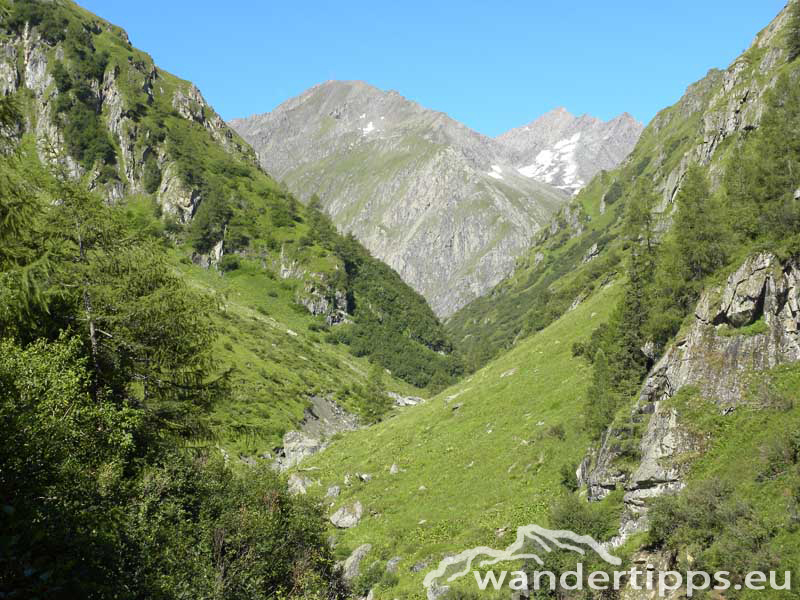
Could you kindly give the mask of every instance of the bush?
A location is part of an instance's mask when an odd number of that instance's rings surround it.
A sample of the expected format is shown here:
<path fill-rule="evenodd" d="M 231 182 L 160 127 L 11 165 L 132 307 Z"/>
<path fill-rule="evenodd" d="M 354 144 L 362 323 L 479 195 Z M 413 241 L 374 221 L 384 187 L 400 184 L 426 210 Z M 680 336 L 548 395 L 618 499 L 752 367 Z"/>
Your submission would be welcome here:
<path fill-rule="evenodd" d="M 219 268 L 223 273 L 232 271 L 236 270 L 240 268 L 240 259 L 237 255 L 233 254 L 225 254 L 219 262 Z"/>
<path fill-rule="evenodd" d="M 162 180 L 162 173 L 158 165 L 157 160 L 153 153 L 149 152 L 145 160 L 142 177 L 143 187 L 147 193 L 152 194 L 158 191 Z"/>
<path fill-rule="evenodd" d="M 570 463 L 564 463 L 560 469 L 560 481 L 561 485 L 571 492 L 575 492 L 579 487 L 579 483 L 577 478 L 575 465 Z"/>
<path fill-rule="evenodd" d="M 695 560 L 694 568 L 711 572 L 723 569 L 732 572 L 734 580 L 748 571 L 768 570 L 774 558 L 770 556 L 767 542 L 778 533 L 775 524 L 768 524 L 756 513 L 752 505 L 739 496 L 731 483 L 718 479 L 707 479 L 694 483 L 677 495 L 661 497 L 654 501 L 649 513 L 651 524 L 647 539 L 651 545 L 676 551 L 689 548 Z"/>
<path fill-rule="evenodd" d="M 548 435 L 562 441 L 566 439 L 566 432 L 563 424 L 559 423 L 550 427 L 547 432 L 547 436 Z"/>

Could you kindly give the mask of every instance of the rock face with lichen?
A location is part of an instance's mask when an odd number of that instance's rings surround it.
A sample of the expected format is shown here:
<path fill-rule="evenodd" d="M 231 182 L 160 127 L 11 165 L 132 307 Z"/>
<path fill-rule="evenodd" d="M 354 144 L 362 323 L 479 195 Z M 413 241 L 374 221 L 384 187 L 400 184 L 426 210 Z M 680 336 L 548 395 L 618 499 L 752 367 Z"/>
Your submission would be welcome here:
<path fill-rule="evenodd" d="M 613 428 L 606 432 L 598 451 L 585 459 L 578 476 L 588 488 L 590 500 L 600 500 L 614 489 L 623 488 L 625 509 L 617 542 L 621 543 L 629 535 L 645 528 L 648 501 L 657 496 L 680 490 L 690 462 L 683 459 L 701 451 L 704 440 L 680 424 L 678 412 L 667 402 L 682 389 L 693 385 L 703 397 L 712 402 L 722 418 L 744 402 L 750 374 L 800 360 L 800 264 L 795 259 L 783 262 L 770 253 L 759 253 L 747 259 L 728 279 L 725 285 L 706 291 L 699 300 L 692 323 L 649 372 L 630 419 L 643 425 L 644 431 L 639 446 L 640 460 L 632 471 L 620 467 L 621 439 Z"/>

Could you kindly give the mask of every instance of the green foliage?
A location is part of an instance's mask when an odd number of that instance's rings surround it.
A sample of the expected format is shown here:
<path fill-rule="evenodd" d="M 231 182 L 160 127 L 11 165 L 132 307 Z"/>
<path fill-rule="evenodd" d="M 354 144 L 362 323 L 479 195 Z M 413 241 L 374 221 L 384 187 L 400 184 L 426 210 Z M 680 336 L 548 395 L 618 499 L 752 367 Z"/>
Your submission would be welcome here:
<path fill-rule="evenodd" d="M 45 241 L 42 229 L 42 220 L 45 207 L 34 184 L 38 175 L 36 170 L 30 168 L 30 155 L 19 148 L 8 148 L 12 143 L 8 132 L 16 130 L 16 123 L 21 117 L 11 96 L 0 99 L 0 160 L 0 333 L 7 335 L 24 331 L 27 327 L 32 314 L 43 309 L 45 305 L 41 283 L 50 267 L 47 255 L 41 252 L 41 246 Z"/>
<path fill-rule="evenodd" d="M 159 188 L 162 180 L 162 174 L 154 154 L 149 153 L 145 159 L 142 183 L 146 192 L 151 194 L 156 192 Z"/>
<path fill-rule="evenodd" d="M 512 279 L 500 284 L 491 294 L 475 300 L 448 319 L 446 327 L 469 371 L 473 371 L 512 346 L 521 338 L 541 330 L 566 312 L 578 296 L 594 289 L 615 267 L 619 261 L 618 252 L 611 251 L 582 266 L 582 259 L 593 244 L 603 245 L 608 239 L 595 234 L 568 247 L 558 248 L 532 268 L 527 266 L 519 270 Z M 545 244 L 555 244 L 557 240 L 549 240 Z"/>
<path fill-rule="evenodd" d="M 660 498 L 654 503 L 650 513 L 649 544 L 685 549 L 696 561 L 691 567 L 709 572 L 724 570 L 732 572 L 732 579 L 741 583 L 746 572 L 760 570 L 768 571 L 777 557 L 772 556 L 767 541 L 778 532 L 759 515 L 753 506 L 734 494 L 733 487 L 727 482 L 716 479 L 702 480 L 678 496 L 667 496 Z"/>
<path fill-rule="evenodd" d="M 679 275 L 685 282 L 699 282 L 716 271 L 727 262 L 727 253 L 725 243 L 727 231 L 724 229 L 721 211 L 712 197 L 705 172 L 699 166 L 693 166 L 687 172 L 677 199 L 678 206 L 675 216 L 674 225 L 677 265 L 680 270 Z"/>
<path fill-rule="evenodd" d="M 656 258 L 653 216 L 654 195 L 643 181 L 639 179 L 628 200 L 623 231 L 624 239 L 628 246 L 627 277 L 622 297 L 615 309 L 607 328 L 603 329 L 597 342 L 598 351 L 595 355 L 592 382 L 587 394 L 586 426 L 596 439 L 611 422 L 622 400 L 634 394 L 647 369 L 647 358 L 642 351 L 645 344 L 645 329 L 650 307 L 652 278 Z"/>
<path fill-rule="evenodd" d="M 86 103 L 79 101 L 75 101 L 66 112 L 64 132 L 67 148 L 71 155 L 86 169 L 92 168 L 96 163 L 107 164 L 114 164 L 116 160 L 116 151 L 109 138 L 108 133 L 98 116 L 98 109 Z"/>
<path fill-rule="evenodd" d="M 227 272 L 237 270 L 240 266 L 240 260 L 238 256 L 234 254 L 231 254 L 223 256 L 219 263 L 219 267 L 222 272 Z"/>
<path fill-rule="evenodd" d="M 376 364 L 371 367 L 366 386 L 366 396 L 370 399 L 367 407 L 366 416 L 369 420 L 374 421 L 378 420 L 388 411 L 391 406 L 391 401 L 387 394 L 384 379 L 384 369 Z"/>
<path fill-rule="evenodd" d="M 67 63 L 55 60 L 52 71 L 58 93 L 55 118 L 60 119 L 68 152 L 88 171 L 98 165 L 114 165 L 116 161 L 116 150 L 101 117 L 101 103 L 92 86 L 100 87 L 110 55 L 105 51 L 99 52 L 94 46 L 92 33 L 82 24 L 76 21 L 70 21 L 64 16 L 64 23 L 69 22 L 64 44 Z M 33 10 L 44 10 L 54 14 L 62 9 L 53 4 L 30 2 L 39 8 Z M 109 169 L 100 169 L 104 179 L 116 172 Z"/>
<path fill-rule="evenodd" d="M 590 503 L 571 493 L 565 493 L 554 499 L 550 508 L 549 525 L 552 529 L 567 530 L 591 536 L 596 540 L 606 540 L 615 535 L 619 524 L 619 512 L 621 508 L 622 494 L 615 491 L 601 502 Z M 554 573 L 557 581 L 562 573 L 574 572 L 578 561 L 584 564 L 584 589 L 587 589 L 586 573 L 608 569 L 608 565 L 592 552 L 577 560 L 575 551 L 557 548 L 543 557 L 544 565 L 532 564 L 526 565 L 527 570 L 550 571 Z M 544 589 L 537 593 L 537 597 L 546 598 L 564 598 L 564 591 L 557 582 L 555 591 Z"/>
<path fill-rule="evenodd" d="M 325 539 L 325 524 L 318 505 L 290 496 L 283 482 L 267 469 L 236 474 L 206 450 L 188 451 L 185 438 L 200 446 L 208 429 L 209 407 L 228 398 L 227 377 L 220 376 L 210 356 L 217 336 L 213 303 L 185 286 L 168 263 L 165 247 L 150 230 L 136 231 L 142 215 L 154 219 L 151 206 L 111 207 L 78 183 L 64 181 L 26 163 L 25 153 L 0 155 L 0 237 L 0 277 L 4 283 L 30 279 L 36 301 L 11 294 L 21 309 L 3 309 L 0 349 L 0 495 L 0 587 L 10 597 L 85 598 L 182 598 L 188 593 L 199 598 L 340 598 L 345 595 Z"/>
<path fill-rule="evenodd" d="M 677 206 L 672 231 L 660 248 L 652 298 L 653 302 L 647 326 L 649 336 L 660 348 L 676 333 L 684 316 L 693 309 L 708 278 L 728 263 L 730 232 L 726 225 L 724 212 L 716 198 L 711 194 L 706 174 L 702 168 L 693 165 L 687 172 L 676 200 Z"/>
<path fill-rule="evenodd" d="M 319 505 L 304 499 L 290 496 L 285 486 L 270 469 L 263 468 L 238 476 L 224 466 L 221 459 L 210 460 L 205 454 L 193 460 L 177 453 L 144 474 L 137 483 L 127 532 L 132 542 L 131 567 L 141 571 L 136 586 L 154 597 L 179 598 L 189 589 L 192 597 L 233 599 L 304 598 L 332 599 L 344 597 L 345 587 L 334 571 L 333 559 L 326 543 L 324 523 Z"/>
<path fill-rule="evenodd" d="M 672 400 L 680 424 L 703 438 L 705 446 L 703 457 L 694 462 L 686 478 L 687 485 L 680 493 L 663 497 L 653 503 L 648 514 L 651 523 L 648 544 L 655 549 L 671 553 L 678 558 L 678 569 L 730 571 L 732 583 L 742 583 L 745 573 L 756 570 L 795 570 L 800 562 L 800 510 L 800 468 L 798 461 L 800 414 L 798 407 L 800 384 L 800 371 L 796 362 L 753 377 L 742 398 L 744 405 L 724 418 L 711 401 L 697 402 L 697 391 L 684 388 Z M 793 593 L 775 591 L 771 595 L 777 598 L 791 598 Z M 757 597 L 744 592 L 731 596 L 735 598 Z"/>
<path fill-rule="evenodd" d="M 377 560 L 365 568 L 352 583 L 350 587 L 351 593 L 358 597 L 365 597 L 374 588 L 379 586 L 384 587 L 391 587 L 392 581 L 392 575 L 386 573 L 385 565 Z"/>
<path fill-rule="evenodd" d="M 133 393 L 157 418 L 181 428 L 195 427 L 191 413 L 222 392 L 213 377 L 210 346 L 215 334 L 209 315 L 210 307 L 207 300 L 189 291 L 167 266 L 164 255 L 152 241 L 140 240 L 126 232 L 119 213 L 73 182 L 56 181 L 54 192 L 60 203 L 47 215 L 46 224 L 52 246 L 51 255 L 56 263 L 52 272 L 53 296 L 63 311 L 67 309 L 72 324 L 86 341 L 93 365 L 96 389 L 108 388 L 118 394 Z M 165 334 L 167 328 L 173 329 L 170 335 Z"/>
<path fill-rule="evenodd" d="M 550 511 L 550 527 L 554 529 L 560 529 L 578 532 L 583 535 L 589 535 L 598 540 L 606 540 L 617 533 L 619 515 L 617 511 L 621 503 L 621 494 L 617 492 L 600 503 L 590 503 L 574 494 L 564 494 L 553 501 Z"/>
<path fill-rule="evenodd" d="M 767 97 L 767 106 L 759 128 L 747 138 L 734 154 L 725 172 L 726 209 L 730 216 L 731 227 L 741 244 L 761 240 L 795 252 L 798 248 L 797 237 L 800 230 L 800 204 L 796 198 L 796 191 L 800 186 L 800 143 L 792 133 L 800 124 L 800 91 L 797 85 L 797 72 L 782 74 Z"/>
<path fill-rule="evenodd" d="M 574 464 L 568 463 L 564 463 L 559 471 L 561 484 L 568 492 L 574 492 L 578 490 L 579 484 L 576 473 L 577 468 Z"/>
<path fill-rule="evenodd" d="M 142 413 L 106 394 L 90 394 L 92 376 L 78 339 L 64 336 L 51 344 L 41 339 L 24 349 L 9 340 L 0 341 L 0 433 L 4 442 L 0 448 L 0 491 L 3 536 L 0 540 L 0 579 L 4 591 L 23 598 L 40 594 L 44 597 L 107 596 L 115 586 L 108 572 L 122 573 L 120 539 L 117 523 L 125 503 L 125 467 L 136 452 L 134 439 L 142 423 Z"/>
<path fill-rule="evenodd" d="M 9 30 L 19 34 L 23 32 L 26 26 L 36 27 L 42 38 L 52 44 L 62 41 L 65 37 L 68 21 L 67 17 L 59 6 L 54 3 L 45 2 L 37 0 L 23 0 L 12 3 L 10 12 L 5 20 L 5 25 Z"/>
<path fill-rule="evenodd" d="M 791 2 L 790 15 L 790 19 L 788 27 L 786 43 L 789 62 L 795 60 L 800 54 L 800 2 L 794 0 Z"/>
<path fill-rule="evenodd" d="M 607 426 L 611 423 L 619 401 L 619 397 L 614 388 L 614 383 L 605 352 L 602 348 L 597 351 L 593 362 L 592 381 L 587 394 L 587 408 L 585 418 L 586 426 L 595 438 L 599 438 Z"/>

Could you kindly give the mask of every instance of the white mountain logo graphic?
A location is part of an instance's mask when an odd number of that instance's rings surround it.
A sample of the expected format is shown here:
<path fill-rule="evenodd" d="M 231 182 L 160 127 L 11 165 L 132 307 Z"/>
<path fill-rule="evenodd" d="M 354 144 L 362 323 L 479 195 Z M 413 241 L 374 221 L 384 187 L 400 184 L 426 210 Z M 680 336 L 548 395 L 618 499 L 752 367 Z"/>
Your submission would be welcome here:
<path fill-rule="evenodd" d="M 427 573 L 423 581 L 424 588 L 428 589 L 444 576 L 449 568 L 463 563 L 463 568 L 449 576 L 446 581 L 451 582 L 473 571 L 473 564 L 478 557 L 485 556 L 476 566 L 484 567 L 506 561 L 521 560 L 533 560 L 542 567 L 544 563 L 538 554 L 523 550 L 531 541 L 545 552 L 550 553 L 554 548 L 570 550 L 585 555 L 585 547 L 589 547 L 608 563 L 617 566 L 621 564 L 621 559 L 608 553 L 604 547 L 590 536 L 577 534 L 566 530 L 550 530 L 536 525 L 518 526 L 516 540 L 503 551 L 484 546 L 478 547 L 463 551 L 457 555 L 444 558 L 439 563 L 437 568 Z"/>

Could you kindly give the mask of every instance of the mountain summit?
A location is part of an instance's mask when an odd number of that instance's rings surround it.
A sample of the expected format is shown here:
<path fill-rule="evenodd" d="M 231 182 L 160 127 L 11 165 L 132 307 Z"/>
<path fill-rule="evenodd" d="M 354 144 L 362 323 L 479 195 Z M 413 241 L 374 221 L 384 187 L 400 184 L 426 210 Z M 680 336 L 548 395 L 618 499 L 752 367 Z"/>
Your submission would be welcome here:
<path fill-rule="evenodd" d="M 569 197 L 563 192 L 520 174 L 506 156 L 505 148 L 494 140 L 473 131 L 440 112 L 429 110 L 393 91 L 384 91 L 362 82 L 331 81 L 318 85 L 281 105 L 270 113 L 230 122 L 232 126 L 256 148 L 262 166 L 306 201 L 315 193 L 340 230 L 354 233 L 375 255 L 385 261 L 427 298 L 438 315 L 448 315 L 496 284 L 513 269 L 515 257 L 529 245 L 533 235 Z"/>
<path fill-rule="evenodd" d="M 619 165 L 633 149 L 643 130 L 643 125 L 626 112 L 606 122 L 588 115 L 576 117 L 561 106 L 522 127 L 513 129 L 495 138 L 509 150 L 511 160 L 523 175 L 554 186 L 570 193 L 577 193 L 601 170 L 610 170 Z"/>
<path fill-rule="evenodd" d="M 394 268 L 404 279 L 425 296 L 439 316 L 447 316 L 490 289 L 511 272 L 516 258 L 528 248 L 533 236 L 580 185 L 598 169 L 613 166 L 627 154 L 641 127 L 617 127 L 586 117 L 564 119 L 564 123 L 529 126 L 528 132 L 510 132 L 498 140 L 479 134 L 441 112 L 429 110 L 393 91 L 384 91 L 360 81 L 331 81 L 315 86 L 266 114 L 231 121 L 232 127 L 256 148 L 262 166 L 306 201 L 315 193 L 340 230 L 351 232 L 377 256 Z M 559 176 L 524 168 L 557 146 L 552 162 Z M 584 136 L 570 147 L 557 145 L 563 136 Z"/>

